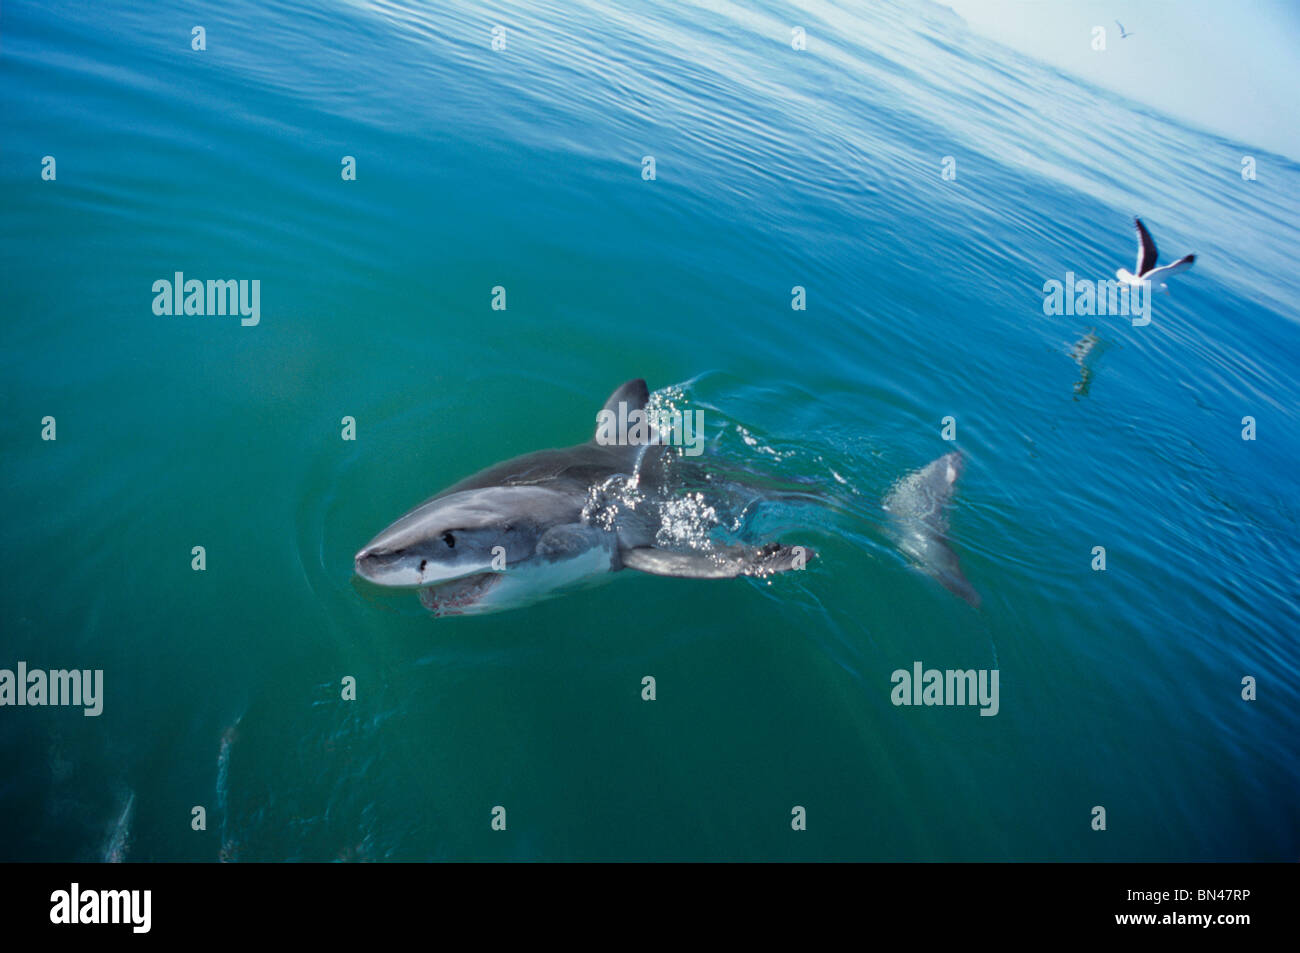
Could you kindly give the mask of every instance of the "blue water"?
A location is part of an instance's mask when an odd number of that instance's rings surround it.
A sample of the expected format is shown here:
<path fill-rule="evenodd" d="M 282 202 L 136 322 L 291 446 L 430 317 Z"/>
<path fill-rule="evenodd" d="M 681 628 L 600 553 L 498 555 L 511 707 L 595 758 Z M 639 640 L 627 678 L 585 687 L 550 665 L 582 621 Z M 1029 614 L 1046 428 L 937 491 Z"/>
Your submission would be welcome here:
<path fill-rule="evenodd" d="M 0 707 L 0 856 L 5 859 L 250 860 L 516 859 L 1293 860 L 1300 856 L 1296 479 L 1300 164 L 1191 127 L 977 37 L 943 7 L 922 3 L 810 4 L 472 3 L 93 4 L 8 2 L 0 13 L 5 320 L 0 345 L 5 513 L 0 561 L 0 667 L 103 669 L 105 711 Z M 351 554 L 380 528 L 426 496 L 505 456 L 583 440 L 609 391 L 637 376 L 677 405 L 705 410 L 713 459 L 801 492 L 762 527 L 819 552 L 806 572 L 769 580 L 691 581 L 624 573 L 605 585 L 498 616 L 433 620 L 410 593 L 384 592 L 352 578 Z M 951 541 L 983 603 L 974 609 L 910 566 L 891 540 L 879 502 L 898 478 L 957 446 L 968 461 L 951 514 Z M 1198 254 L 1140 328 L 1124 317 L 1044 315 L 1043 282 L 1132 268 L 1134 214 L 1152 229 L 1164 260 Z M 260 320 L 154 314 L 152 283 L 175 274 L 261 281 Z M 893 705 L 891 672 L 935 667 L 999 670 L 1000 711 Z M 1255 156 L 1259 178 L 1242 180 L 1242 155 Z"/>

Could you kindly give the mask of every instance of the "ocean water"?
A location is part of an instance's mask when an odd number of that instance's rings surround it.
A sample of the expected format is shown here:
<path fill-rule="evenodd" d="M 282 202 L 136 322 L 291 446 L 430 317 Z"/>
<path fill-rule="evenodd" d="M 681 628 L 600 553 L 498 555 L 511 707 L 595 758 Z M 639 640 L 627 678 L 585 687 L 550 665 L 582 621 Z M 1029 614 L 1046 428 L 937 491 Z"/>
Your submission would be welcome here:
<path fill-rule="evenodd" d="M 0 707 L 0 857 L 10 860 L 1296 860 L 1300 855 L 1297 447 L 1300 164 L 1183 124 L 977 37 L 945 7 L 918 2 L 828 3 L 447 2 L 125 3 L 16 2 L 0 11 L 4 308 L 0 376 L 4 509 L 0 566 L 0 667 L 103 669 L 103 710 Z M 604 585 L 496 616 L 432 619 L 413 597 L 354 580 L 351 554 L 392 518 L 451 482 L 509 455 L 583 440 L 608 393 L 636 376 L 672 405 L 704 410 L 714 459 L 805 490 L 759 527 L 819 552 L 807 571 L 767 580 L 690 581 L 624 572 Z M 902 475 L 957 447 L 967 460 L 951 512 L 951 542 L 983 602 L 975 609 L 911 567 L 890 539 L 880 501 Z M 1043 283 L 1133 267 L 1132 216 L 1143 215 L 1165 258 L 1198 254 L 1140 327 L 1122 316 L 1045 315 Z M 925 668 L 998 670 L 1000 709 L 892 704 L 893 671 Z M 260 318 L 154 314 L 154 282 L 174 276 L 260 281 Z M 1258 179 L 1241 178 L 1242 155 L 1256 157 Z"/>

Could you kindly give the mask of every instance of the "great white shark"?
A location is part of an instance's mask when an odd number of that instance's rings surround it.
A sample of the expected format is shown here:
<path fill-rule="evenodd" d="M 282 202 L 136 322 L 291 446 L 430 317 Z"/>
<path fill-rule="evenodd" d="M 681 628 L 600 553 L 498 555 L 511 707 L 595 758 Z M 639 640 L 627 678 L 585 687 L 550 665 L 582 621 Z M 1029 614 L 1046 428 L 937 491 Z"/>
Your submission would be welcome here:
<path fill-rule="evenodd" d="M 816 555 L 810 548 L 771 542 L 761 546 L 712 545 L 707 548 L 666 548 L 659 544 L 659 516 L 652 494 L 675 459 L 669 446 L 648 442 L 616 444 L 602 440 L 599 426 L 595 438 L 571 447 L 538 451 L 491 466 L 449 487 L 394 521 L 354 555 L 356 575 L 376 585 L 417 589 L 422 603 L 437 615 L 481 614 L 527 605 L 574 586 L 600 580 L 624 568 L 662 576 L 702 579 L 766 576 L 802 568 Z M 649 392 L 643 379 L 627 381 L 610 396 L 597 420 L 608 412 L 620 417 L 647 407 Z M 630 505 L 599 505 L 607 487 L 630 485 L 647 489 L 641 500 Z"/>

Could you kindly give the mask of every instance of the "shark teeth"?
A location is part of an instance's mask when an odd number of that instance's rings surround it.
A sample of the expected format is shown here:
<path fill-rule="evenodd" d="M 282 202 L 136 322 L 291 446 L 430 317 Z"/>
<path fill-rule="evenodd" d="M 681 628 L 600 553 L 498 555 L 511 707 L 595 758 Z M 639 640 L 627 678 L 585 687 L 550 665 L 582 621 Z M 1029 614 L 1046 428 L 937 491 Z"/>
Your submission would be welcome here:
<path fill-rule="evenodd" d="M 430 587 L 418 589 L 419 601 L 437 616 L 461 614 L 464 610 L 476 604 L 491 588 L 497 581 L 498 574 L 489 572 L 465 577 Z"/>

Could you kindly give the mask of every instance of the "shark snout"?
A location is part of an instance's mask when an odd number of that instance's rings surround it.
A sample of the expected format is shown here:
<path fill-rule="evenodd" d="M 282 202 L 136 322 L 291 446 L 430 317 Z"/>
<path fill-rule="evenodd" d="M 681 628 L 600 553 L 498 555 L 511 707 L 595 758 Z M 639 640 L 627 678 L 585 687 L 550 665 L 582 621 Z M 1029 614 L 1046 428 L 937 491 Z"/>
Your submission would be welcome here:
<path fill-rule="evenodd" d="M 377 572 L 376 564 L 378 560 L 374 558 L 374 550 L 368 546 L 358 551 L 354 557 L 354 569 L 357 575 L 367 579 L 373 579 Z"/>
<path fill-rule="evenodd" d="M 372 542 L 357 552 L 354 557 L 354 570 L 358 576 L 376 585 L 407 588 L 430 586 L 489 570 L 491 565 L 473 560 L 461 560 L 451 561 L 435 558 L 421 547 L 401 548 L 389 548 Z"/>
<path fill-rule="evenodd" d="M 410 586 L 419 584 L 423 566 L 416 565 L 403 552 L 393 552 L 378 548 L 370 544 L 358 551 L 354 557 L 354 569 L 357 575 L 371 582 L 382 585 Z"/>
<path fill-rule="evenodd" d="M 372 554 L 373 550 L 367 546 L 358 551 L 354 557 L 354 565 L 359 571 L 365 562 Z"/>

